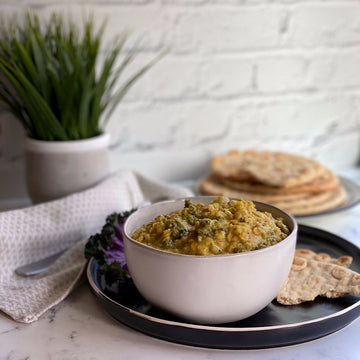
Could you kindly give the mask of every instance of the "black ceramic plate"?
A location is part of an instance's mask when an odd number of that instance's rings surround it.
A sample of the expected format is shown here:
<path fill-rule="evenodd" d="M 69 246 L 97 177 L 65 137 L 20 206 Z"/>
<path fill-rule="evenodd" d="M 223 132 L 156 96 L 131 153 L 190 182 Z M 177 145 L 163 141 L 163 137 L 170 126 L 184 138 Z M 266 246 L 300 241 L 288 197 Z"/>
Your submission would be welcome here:
<path fill-rule="evenodd" d="M 244 320 L 225 324 L 209 325 L 194 324 L 187 322 L 154 308 L 140 295 L 135 287 L 131 286 L 123 288 L 121 292 L 115 293 L 105 287 L 102 278 L 97 274 L 98 264 L 93 258 L 88 264 L 87 273 L 90 288 L 102 306 L 116 319 L 128 326 L 146 334 L 168 341 L 194 346 L 221 349 L 257 349 L 292 345 L 320 338 L 341 329 L 356 319 L 360 314 L 360 297 L 351 295 L 336 299 L 326 299 L 320 298 L 314 301 L 294 306 L 283 306 L 274 301 L 260 312 Z M 350 268 L 360 273 L 360 249 L 351 243 L 333 234 L 311 227 L 300 225 L 299 230 L 297 247 L 307 248 L 317 252 L 325 252 L 336 258 L 345 254 L 353 256 L 353 263 Z"/>

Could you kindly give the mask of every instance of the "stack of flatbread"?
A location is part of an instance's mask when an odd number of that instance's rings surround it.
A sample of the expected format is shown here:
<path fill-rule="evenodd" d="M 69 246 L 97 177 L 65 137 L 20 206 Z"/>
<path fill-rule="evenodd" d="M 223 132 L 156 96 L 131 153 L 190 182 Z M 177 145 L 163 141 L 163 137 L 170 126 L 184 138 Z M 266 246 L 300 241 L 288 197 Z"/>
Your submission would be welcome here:
<path fill-rule="evenodd" d="M 211 173 L 199 181 L 199 187 L 201 192 L 208 195 L 222 195 L 234 198 L 248 199 L 270 203 L 295 215 L 308 215 L 323 212 L 338 207 L 346 201 L 346 193 L 340 183 L 338 178 L 332 171 L 316 160 L 306 157 L 289 153 L 251 150 L 247 151 L 232 150 L 226 154 L 213 157 L 211 164 Z"/>

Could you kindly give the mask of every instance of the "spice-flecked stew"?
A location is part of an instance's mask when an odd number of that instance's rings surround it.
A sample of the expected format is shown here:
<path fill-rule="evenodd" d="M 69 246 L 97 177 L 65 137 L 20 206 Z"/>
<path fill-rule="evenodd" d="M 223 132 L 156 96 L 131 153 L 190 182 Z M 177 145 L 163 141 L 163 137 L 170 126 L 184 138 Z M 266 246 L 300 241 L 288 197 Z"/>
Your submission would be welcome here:
<path fill-rule="evenodd" d="M 184 208 L 169 214 L 158 215 L 153 221 L 142 226 L 134 232 L 132 236 L 135 240 L 159 249 L 177 253 L 192 255 L 211 255 L 236 253 L 255 250 L 276 244 L 288 236 L 289 230 L 280 218 L 274 218 L 271 213 L 258 211 L 252 201 L 246 200 L 231 200 L 226 197 L 218 197 L 206 206 L 202 203 L 196 204 L 189 200 L 185 200 Z"/>

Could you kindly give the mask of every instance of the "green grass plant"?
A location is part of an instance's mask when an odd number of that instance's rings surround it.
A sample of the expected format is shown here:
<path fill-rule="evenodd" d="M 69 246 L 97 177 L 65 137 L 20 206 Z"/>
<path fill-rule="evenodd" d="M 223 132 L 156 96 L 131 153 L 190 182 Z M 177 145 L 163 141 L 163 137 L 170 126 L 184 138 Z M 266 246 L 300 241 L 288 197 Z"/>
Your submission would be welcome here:
<path fill-rule="evenodd" d="M 21 22 L 2 22 L 0 30 L 0 99 L 21 123 L 29 137 L 40 140 L 53 141 L 64 141 L 90 138 L 101 134 L 112 113 L 134 83 L 165 54 L 160 54 L 120 83 L 120 76 L 136 56 L 136 50 L 123 51 L 128 35 L 124 32 L 115 38 L 106 52 L 102 52 L 105 24 L 96 29 L 93 17 L 84 20 L 82 26 L 76 25 L 70 18 L 66 18 L 61 14 L 53 13 L 46 23 L 33 13 L 27 13 Z"/>

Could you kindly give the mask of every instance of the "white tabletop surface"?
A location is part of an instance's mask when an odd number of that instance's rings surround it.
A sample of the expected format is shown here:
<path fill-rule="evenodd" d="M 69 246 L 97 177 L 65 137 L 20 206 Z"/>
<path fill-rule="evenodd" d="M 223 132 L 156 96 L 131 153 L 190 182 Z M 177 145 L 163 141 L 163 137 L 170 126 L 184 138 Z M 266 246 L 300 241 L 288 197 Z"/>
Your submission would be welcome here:
<path fill-rule="evenodd" d="M 323 338 L 302 344 L 279 348 L 259 350 L 215 350 L 185 346 L 157 339 L 134 330 L 113 319 L 98 303 L 90 291 L 84 278 L 81 284 L 61 303 L 44 314 L 38 321 L 31 324 L 17 323 L 0 312 L 0 360 L 6 359 L 11 360 L 30 359 L 37 360 L 48 359 L 53 360 L 104 359 L 108 360 L 117 359 L 167 359 L 197 359 L 201 360 L 220 359 L 273 360 L 315 359 L 348 360 L 360 359 L 360 320 L 358 319 L 346 327 L 339 331 Z M 360 204 L 348 210 L 327 216 L 319 216 L 311 218 L 302 218 L 299 222 L 324 229 L 334 233 L 360 246 Z M 351 169 L 341 174 L 360 184 L 360 169 Z"/>

